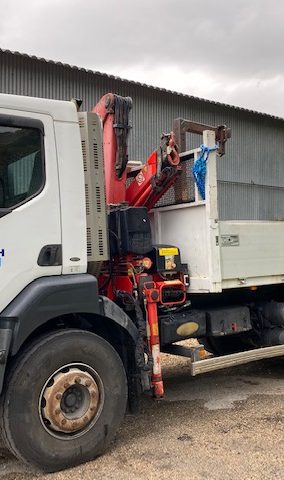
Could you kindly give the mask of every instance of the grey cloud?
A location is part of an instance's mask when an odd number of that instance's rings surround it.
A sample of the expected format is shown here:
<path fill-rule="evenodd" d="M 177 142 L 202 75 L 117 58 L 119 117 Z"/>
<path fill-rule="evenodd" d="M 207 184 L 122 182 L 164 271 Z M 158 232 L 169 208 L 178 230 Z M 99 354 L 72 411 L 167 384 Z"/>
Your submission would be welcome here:
<path fill-rule="evenodd" d="M 0 29 L 0 42 L 2 47 L 18 50 L 98 70 L 112 72 L 117 75 L 129 66 L 143 68 L 146 72 L 159 67 L 178 68 L 185 76 L 193 71 L 199 71 L 204 75 L 217 79 L 222 86 L 215 94 L 219 97 L 227 84 L 251 80 L 263 82 L 284 74 L 282 55 L 284 40 L 283 20 L 284 16 L 284 4 L 278 0 L 233 0 L 162 0 L 83 0 L 32 0 L 28 5 L 18 0 L 7 3 L 1 14 Z M 238 101 L 237 90 L 229 96 L 228 101 Z M 257 93 L 257 89 L 248 87 L 245 91 Z M 262 86 L 258 91 L 265 92 L 267 87 Z M 244 93 L 242 85 L 238 92 Z M 157 84 L 163 80 L 157 77 Z"/>
<path fill-rule="evenodd" d="M 252 74 L 266 74 L 279 68 L 279 55 L 282 51 L 284 37 L 283 28 L 284 4 L 278 0 L 267 1 L 263 0 L 237 0 L 229 2 L 225 0 L 162 0 L 150 0 L 136 1 L 125 0 L 85 1 L 73 0 L 54 2 L 39 0 L 33 2 L 30 9 L 23 8 L 19 24 L 23 47 L 33 50 L 43 50 L 51 55 L 72 60 L 95 68 L 97 64 L 109 66 L 113 64 L 145 63 L 149 66 L 168 62 L 188 68 L 191 64 L 216 68 L 219 71 Z M 6 23 L 8 31 L 13 25 L 8 17 Z M 17 1 L 14 0 L 14 13 L 17 17 Z M 12 15 L 10 6 L 7 16 Z M 2 14 L 2 23 L 5 16 L 5 10 Z"/>

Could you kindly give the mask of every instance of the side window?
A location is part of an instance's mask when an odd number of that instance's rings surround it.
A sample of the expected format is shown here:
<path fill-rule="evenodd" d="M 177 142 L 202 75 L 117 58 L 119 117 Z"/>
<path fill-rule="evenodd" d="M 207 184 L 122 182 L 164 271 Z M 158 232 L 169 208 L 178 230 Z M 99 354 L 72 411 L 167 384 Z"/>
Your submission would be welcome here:
<path fill-rule="evenodd" d="M 13 117 L 8 117 L 6 123 L 0 115 L 0 209 L 12 209 L 21 204 L 27 201 L 41 191 L 44 185 L 45 177 L 43 147 L 43 128 L 36 128 L 32 125 L 40 122 L 33 120 L 27 121 L 27 126 L 24 126 L 24 119 L 20 119 L 17 126 L 17 121 L 13 119 L 13 125 L 9 125 L 9 120 Z M 29 127 L 28 123 L 32 124 Z"/>

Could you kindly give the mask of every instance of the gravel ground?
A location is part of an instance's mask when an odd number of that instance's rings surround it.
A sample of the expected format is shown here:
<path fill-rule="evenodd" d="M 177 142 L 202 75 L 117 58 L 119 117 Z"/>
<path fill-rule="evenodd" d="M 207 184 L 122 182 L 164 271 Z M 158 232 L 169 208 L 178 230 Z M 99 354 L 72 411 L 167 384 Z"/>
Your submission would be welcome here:
<path fill-rule="evenodd" d="M 188 376 L 188 360 L 164 355 L 163 359 L 166 396 L 163 401 L 154 401 L 148 397 L 143 397 L 141 412 L 137 417 L 127 416 L 114 443 L 107 453 L 94 461 L 76 468 L 54 474 L 44 475 L 25 466 L 13 458 L 3 447 L 0 451 L 0 480 L 97 480 L 149 480 L 153 479 L 182 480 L 238 480 L 243 479 L 284 480 L 284 364 L 283 359 L 274 359 L 192 378 Z"/>

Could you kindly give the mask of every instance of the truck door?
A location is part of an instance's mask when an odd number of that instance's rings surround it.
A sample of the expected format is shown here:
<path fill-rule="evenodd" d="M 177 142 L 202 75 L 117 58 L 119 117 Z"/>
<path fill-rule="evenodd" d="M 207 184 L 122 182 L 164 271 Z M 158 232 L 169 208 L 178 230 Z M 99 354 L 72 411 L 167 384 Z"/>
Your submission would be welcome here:
<path fill-rule="evenodd" d="M 31 114 L 4 109 L 0 109 L 0 312 L 30 283 L 37 278 L 44 276 L 61 274 L 61 231 L 58 174 L 54 130 L 51 116 L 32 113 Z"/>

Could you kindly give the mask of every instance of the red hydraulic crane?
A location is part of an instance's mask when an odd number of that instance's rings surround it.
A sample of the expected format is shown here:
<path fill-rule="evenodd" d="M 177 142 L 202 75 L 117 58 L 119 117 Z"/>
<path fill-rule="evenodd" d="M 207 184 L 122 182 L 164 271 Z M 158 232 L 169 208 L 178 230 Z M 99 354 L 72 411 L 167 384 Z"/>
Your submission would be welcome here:
<path fill-rule="evenodd" d="M 162 139 L 160 153 L 156 150 L 150 155 L 146 163 L 143 167 L 136 175 L 132 183 L 126 189 L 126 168 L 128 160 L 128 156 L 127 141 L 130 128 L 129 118 L 129 114 L 132 107 L 132 101 L 130 97 L 121 97 L 112 93 L 108 93 L 102 97 L 98 103 L 93 109 L 101 118 L 103 126 L 103 141 L 107 205 L 120 204 L 126 201 L 131 206 L 139 207 L 145 206 L 149 211 L 161 197 L 171 186 L 175 181 L 180 170 L 180 160 L 175 141 L 175 137 L 173 131 L 169 134 L 162 134 Z"/>
<path fill-rule="evenodd" d="M 180 267 L 178 248 L 171 250 L 171 262 L 166 263 L 166 256 L 162 257 L 162 267 L 153 266 L 159 250 L 153 249 L 148 212 L 175 181 L 180 170 L 180 160 L 173 132 L 169 134 L 163 134 L 160 152 L 154 151 L 140 171 L 136 174 L 131 184 L 126 188 L 126 168 L 128 160 L 127 147 L 127 140 L 130 127 L 129 116 L 132 104 L 131 98 L 107 93 L 92 110 L 100 116 L 103 126 L 103 140 L 106 192 L 106 200 L 109 207 L 109 222 L 111 259 L 107 271 L 103 272 L 99 280 L 101 291 L 111 299 L 128 305 L 129 310 L 134 309 L 136 322 L 140 317 L 140 331 L 141 337 L 139 358 L 144 365 L 144 352 L 148 358 L 148 368 L 152 370 L 151 379 L 154 394 L 157 398 L 163 396 L 163 385 L 161 367 L 158 316 L 158 304 L 171 307 L 185 302 L 185 289 L 183 273 L 178 270 L 177 263 Z M 148 324 L 148 330 L 144 327 Z"/>

